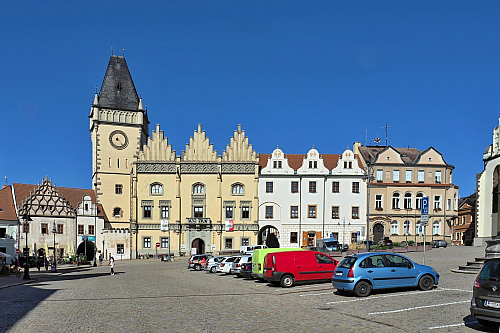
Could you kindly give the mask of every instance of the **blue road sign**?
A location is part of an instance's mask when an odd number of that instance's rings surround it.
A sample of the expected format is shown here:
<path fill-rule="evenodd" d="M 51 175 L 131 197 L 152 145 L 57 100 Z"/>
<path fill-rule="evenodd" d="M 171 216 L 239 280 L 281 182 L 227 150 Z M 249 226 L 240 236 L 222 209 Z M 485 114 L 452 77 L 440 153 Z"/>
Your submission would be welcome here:
<path fill-rule="evenodd" d="M 429 213 L 429 197 L 423 197 L 421 203 L 421 215 L 428 215 Z"/>

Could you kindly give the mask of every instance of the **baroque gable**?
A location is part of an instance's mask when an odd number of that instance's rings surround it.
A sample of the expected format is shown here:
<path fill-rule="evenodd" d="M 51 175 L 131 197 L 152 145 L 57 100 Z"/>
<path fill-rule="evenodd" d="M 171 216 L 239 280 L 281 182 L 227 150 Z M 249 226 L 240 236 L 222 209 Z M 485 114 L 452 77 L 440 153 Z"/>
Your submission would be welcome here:
<path fill-rule="evenodd" d="M 198 129 L 194 132 L 194 136 L 190 138 L 189 144 L 186 144 L 186 149 L 182 153 L 182 161 L 213 162 L 217 162 L 217 152 L 213 150 L 213 145 L 209 143 L 209 139 L 206 136 L 206 132 L 201 130 L 201 124 L 198 124 Z"/>
<path fill-rule="evenodd" d="M 176 157 L 176 153 L 175 150 L 172 150 L 172 145 L 168 143 L 168 138 L 165 138 L 163 131 L 160 131 L 160 127 L 158 123 L 156 126 L 156 131 L 152 131 L 152 136 L 148 138 L 147 144 L 143 146 L 143 148 L 139 155 L 139 161 L 169 161 L 167 162 L 175 161 Z"/>
<path fill-rule="evenodd" d="M 68 200 L 61 196 L 56 188 L 47 177 L 26 199 L 22 204 L 19 210 L 19 215 L 40 216 L 75 217 L 75 212 Z"/>
<path fill-rule="evenodd" d="M 252 149 L 252 145 L 248 141 L 248 137 L 245 137 L 245 132 L 241 130 L 241 124 L 238 125 L 238 130 L 234 131 L 234 136 L 230 139 L 230 144 L 226 146 L 226 150 L 223 151 L 222 160 L 225 162 L 245 162 L 249 161 L 256 162 L 256 153 Z"/>

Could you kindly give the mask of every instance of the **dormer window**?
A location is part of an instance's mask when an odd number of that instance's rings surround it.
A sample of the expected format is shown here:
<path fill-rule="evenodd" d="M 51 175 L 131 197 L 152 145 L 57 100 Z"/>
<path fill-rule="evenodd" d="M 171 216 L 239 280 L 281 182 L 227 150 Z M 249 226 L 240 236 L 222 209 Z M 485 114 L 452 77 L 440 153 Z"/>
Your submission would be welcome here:
<path fill-rule="evenodd" d="M 344 161 L 344 168 L 347 169 L 352 169 L 352 161 Z"/>
<path fill-rule="evenodd" d="M 282 161 L 273 161 L 273 168 L 276 169 L 282 169 Z"/>
<path fill-rule="evenodd" d="M 309 161 L 309 169 L 317 169 L 317 161 Z"/>

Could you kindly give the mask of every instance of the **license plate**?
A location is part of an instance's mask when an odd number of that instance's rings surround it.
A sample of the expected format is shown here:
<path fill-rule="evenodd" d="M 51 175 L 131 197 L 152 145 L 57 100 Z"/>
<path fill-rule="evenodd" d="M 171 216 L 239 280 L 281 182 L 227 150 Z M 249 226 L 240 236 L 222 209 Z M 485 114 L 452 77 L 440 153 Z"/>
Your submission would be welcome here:
<path fill-rule="evenodd" d="M 341 276 L 344 274 L 341 272 L 337 272 L 336 271 L 335 276 Z"/>
<path fill-rule="evenodd" d="M 484 306 L 489 307 L 496 308 L 500 308 L 500 302 L 491 301 L 485 300 L 484 302 Z"/>

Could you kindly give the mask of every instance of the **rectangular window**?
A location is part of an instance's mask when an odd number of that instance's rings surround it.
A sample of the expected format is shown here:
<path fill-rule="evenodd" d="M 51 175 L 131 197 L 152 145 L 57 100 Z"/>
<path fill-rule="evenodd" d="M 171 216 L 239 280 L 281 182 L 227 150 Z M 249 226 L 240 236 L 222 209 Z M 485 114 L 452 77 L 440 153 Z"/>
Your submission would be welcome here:
<path fill-rule="evenodd" d="M 161 218 L 164 219 L 169 219 L 169 206 L 161 206 Z"/>
<path fill-rule="evenodd" d="M 126 253 L 124 251 L 124 244 L 117 244 L 117 254 L 122 254 Z"/>
<path fill-rule="evenodd" d="M 435 182 L 437 183 L 441 183 L 441 171 L 436 171 L 435 174 Z"/>
<path fill-rule="evenodd" d="M 441 210 L 441 196 L 437 195 L 435 196 L 434 197 L 434 210 Z"/>
<path fill-rule="evenodd" d="M 161 248 L 168 249 L 168 238 L 164 237 L 162 237 L 161 240 Z"/>
<path fill-rule="evenodd" d="M 151 206 L 143 206 L 143 218 L 149 218 L 153 217 L 151 215 Z"/>
<path fill-rule="evenodd" d="M 64 234 L 64 225 L 62 224 L 57 224 L 57 234 Z"/>
<path fill-rule="evenodd" d="M 309 193 L 316 193 L 316 181 L 309 181 Z"/>
<path fill-rule="evenodd" d="M 151 237 L 144 237 L 143 240 L 143 248 L 151 248 Z"/>
<path fill-rule="evenodd" d="M 298 243 L 298 233 L 296 232 L 291 232 L 290 235 L 290 243 Z"/>
<path fill-rule="evenodd" d="M 273 217 L 273 206 L 266 206 L 265 209 L 265 218 L 268 219 L 272 219 Z"/>
<path fill-rule="evenodd" d="M 359 182 L 353 182 L 352 185 L 352 193 L 359 193 Z"/>
<path fill-rule="evenodd" d="M 225 249 L 232 249 L 233 247 L 233 239 L 231 238 L 225 238 Z"/>
<path fill-rule="evenodd" d="M 241 241 L 241 245 L 244 246 L 248 246 L 250 243 L 249 238 L 242 238 Z"/>
<path fill-rule="evenodd" d="M 375 196 L 375 209 L 377 210 L 381 210 L 383 209 L 382 202 L 382 195 L 378 194 L 376 195 Z"/>
<path fill-rule="evenodd" d="M 242 213 L 241 218 L 244 219 L 249 219 L 250 217 L 250 207 L 248 206 L 242 206 Z"/>
<path fill-rule="evenodd" d="M 376 172 L 376 181 L 378 182 L 382 182 L 383 180 L 383 170 L 378 169 Z"/>
<path fill-rule="evenodd" d="M 233 207 L 231 206 L 226 206 L 226 213 L 225 215 L 226 219 L 232 219 L 233 217 Z"/>
<path fill-rule="evenodd" d="M 406 181 L 407 183 L 411 183 L 412 179 L 412 170 L 406 170 Z"/>
<path fill-rule="evenodd" d="M 41 232 L 43 235 L 48 234 L 48 224 L 46 223 L 41 223 Z M 2 238 L 4 238 L 3 236 Z"/>
<path fill-rule="evenodd" d="M 83 235 L 84 233 L 84 225 L 78 225 L 78 235 Z"/>
<path fill-rule="evenodd" d="M 423 183 L 424 181 L 424 170 L 419 170 L 418 173 L 418 181 L 419 183 Z"/>
<path fill-rule="evenodd" d="M 309 161 L 309 169 L 313 169 L 312 168 L 316 169 L 317 167 L 317 161 Z"/>
<path fill-rule="evenodd" d="M 292 181 L 291 184 L 291 193 L 297 193 L 299 192 L 299 188 L 298 183 L 297 181 Z"/>
<path fill-rule="evenodd" d="M 273 182 L 266 182 L 266 193 L 273 193 Z"/>
<path fill-rule="evenodd" d="M 122 185 L 120 184 L 115 184 L 115 194 L 122 194 Z"/>
<path fill-rule="evenodd" d="M 193 217 L 196 218 L 203 218 L 204 216 L 203 211 L 203 207 L 199 206 L 195 206 L 193 212 Z"/>
<path fill-rule="evenodd" d="M 452 200 L 453 199 L 447 199 L 447 208 L 445 209 L 450 210 L 451 210 Z"/>
<path fill-rule="evenodd" d="M 88 228 L 88 234 L 91 235 L 95 235 L 95 232 L 94 225 L 89 225 Z"/>
<path fill-rule="evenodd" d="M 352 219 L 359 219 L 359 207 L 352 207 Z"/>
<path fill-rule="evenodd" d="M 315 205 L 308 205 L 308 218 L 315 218 L 317 217 L 316 210 L 317 206 Z"/>
<path fill-rule="evenodd" d="M 339 219 L 339 206 L 332 206 L 332 219 Z"/>
<path fill-rule="evenodd" d="M 332 182 L 332 193 L 339 193 L 340 191 L 340 189 L 339 182 Z"/>
<path fill-rule="evenodd" d="M 395 183 L 399 182 L 399 170 L 393 170 L 393 182 L 397 182 Z"/>
<path fill-rule="evenodd" d="M 298 217 L 298 206 L 291 206 L 290 213 L 290 218 L 293 219 L 299 218 Z"/>

